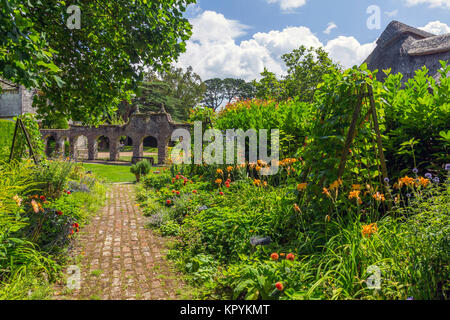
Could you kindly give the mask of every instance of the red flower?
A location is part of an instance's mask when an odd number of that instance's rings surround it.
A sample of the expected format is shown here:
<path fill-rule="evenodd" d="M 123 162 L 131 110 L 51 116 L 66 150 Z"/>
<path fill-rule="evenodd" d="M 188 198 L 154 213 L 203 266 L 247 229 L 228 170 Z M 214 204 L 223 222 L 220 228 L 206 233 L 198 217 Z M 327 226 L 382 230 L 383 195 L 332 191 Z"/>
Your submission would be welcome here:
<path fill-rule="evenodd" d="M 294 254 L 290 253 L 286 256 L 286 258 L 287 260 L 294 261 L 295 257 Z"/>
<path fill-rule="evenodd" d="M 167 200 L 166 203 L 168 205 L 172 204 L 171 203 L 171 200 Z"/>
<path fill-rule="evenodd" d="M 46 197 L 44 196 L 40 196 L 40 200 L 43 201 L 47 200 L 46 199 Z"/>
<path fill-rule="evenodd" d="M 64 212 L 58 211 L 55 213 L 59 216 L 61 216 L 63 213 Z"/>
<path fill-rule="evenodd" d="M 223 192 L 219 192 L 219 195 L 223 196 L 225 194 Z"/>
<path fill-rule="evenodd" d="M 228 183 L 225 184 L 226 188 L 230 188 L 230 184 Z"/>
<path fill-rule="evenodd" d="M 180 192 L 178 191 L 175 192 L 177 193 L 175 194 L 180 195 Z"/>
<path fill-rule="evenodd" d="M 175 178 L 172 178 L 172 183 L 176 182 L 175 181 Z"/>
<path fill-rule="evenodd" d="M 273 260 L 275 261 L 279 259 L 279 255 L 276 253 L 272 253 L 270 257 L 272 261 Z"/>
<path fill-rule="evenodd" d="M 193 193 L 196 194 L 198 193 L 197 190 L 193 190 Z"/>
<path fill-rule="evenodd" d="M 79 224 L 77 223 L 75 223 L 71 226 L 73 226 L 73 228 L 79 228 Z"/>
<path fill-rule="evenodd" d="M 67 194 L 70 195 L 72 193 L 69 191 L 67 191 Z"/>
<path fill-rule="evenodd" d="M 172 193 L 176 193 L 176 190 L 172 190 Z"/>
<path fill-rule="evenodd" d="M 73 228 L 70 233 L 71 234 L 75 233 L 74 232 Z"/>
<path fill-rule="evenodd" d="M 275 285 L 275 286 L 278 291 L 282 291 L 284 288 L 283 284 L 281 282 L 277 282 Z"/>
<path fill-rule="evenodd" d="M 74 231 L 78 233 L 79 232 L 79 228 L 75 228 L 77 229 Z"/>
<path fill-rule="evenodd" d="M 179 175 L 176 175 L 175 179 L 176 178 L 178 180 L 180 178 Z"/>

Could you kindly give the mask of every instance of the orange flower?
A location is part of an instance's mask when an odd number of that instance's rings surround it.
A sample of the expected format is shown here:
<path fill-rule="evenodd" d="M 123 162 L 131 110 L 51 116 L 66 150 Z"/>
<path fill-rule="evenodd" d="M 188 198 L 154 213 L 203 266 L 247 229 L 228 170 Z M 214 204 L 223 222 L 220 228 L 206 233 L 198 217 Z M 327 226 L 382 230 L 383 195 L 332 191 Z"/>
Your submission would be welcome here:
<path fill-rule="evenodd" d="M 354 191 L 351 191 L 348 198 L 351 199 L 356 198 L 354 199 L 359 199 L 359 194 L 360 196 L 361 191 L 357 190 L 352 190 Z"/>
<path fill-rule="evenodd" d="M 323 193 L 329 197 L 331 197 L 331 195 L 328 189 L 327 188 L 323 188 L 323 192 L 321 193 Z"/>
<path fill-rule="evenodd" d="M 222 183 L 222 179 L 217 179 L 216 178 L 215 183 L 220 185 Z"/>
<path fill-rule="evenodd" d="M 31 207 L 32 205 L 33 210 L 35 213 L 39 213 L 40 210 L 37 202 L 33 199 L 31 202 Z"/>
<path fill-rule="evenodd" d="M 277 261 L 279 259 L 279 255 L 276 253 L 272 253 L 270 257 L 272 259 L 270 260 Z"/>
<path fill-rule="evenodd" d="M 253 185 L 260 186 L 261 184 L 261 180 L 257 179 L 255 179 L 253 183 L 255 184 Z"/>
<path fill-rule="evenodd" d="M 232 166 L 228 166 L 227 169 L 228 173 L 229 172 L 233 171 L 233 167 Z"/>
<path fill-rule="evenodd" d="M 380 194 L 378 191 L 377 193 L 373 195 L 373 198 L 377 201 L 385 201 L 385 197 L 384 194 Z"/>
<path fill-rule="evenodd" d="M 430 180 L 422 177 L 419 177 L 418 180 L 419 180 L 419 184 L 424 187 L 426 187 L 430 184 Z"/>
<path fill-rule="evenodd" d="M 297 204 L 296 202 L 294 205 L 294 210 L 297 212 L 301 213 L 301 209 L 300 208 Z"/>
<path fill-rule="evenodd" d="M 301 183 L 297 185 L 297 189 L 298 191 L 302 191 L 306 189 L 307 185 L 307 183 Z"/>
<path fill-rule="evenodd" d="M 295 258 L 294 254 L 290 253 L 286 256 L 287 261 L 288 260 L 293 261 L 295 260 Z"/>
<path fill-rule="evenodd" d="M 399 179 L 398 185 L 401 189 L 403 185 L 410 186 L 408 185 L 413 185 L 414 183 L 414 178 L 413 178 L 406 176 L 404 177 Z"/>
<path fill-rule="evenodd" d="M 223 171 L 221 169 L 217 169 L 217 174 L 219 174 L 223 175 Z"/>
<path fill-rule="evenodd" d="M 363 187 L 359 184 L 354 184 L 353 186 L 352 184 L 352 189 L 355 190 L 361 190 L 362 188 Z"/>
<path fill-rule="evenodd" d="M 362 226 L 362 235 L 365 237 L 370 237 L 370 236 L 378 231 L 377 225 L 376 223 L 372 223 L 372 224 Z"/>
<path fill-rule="evenodd" d="M 330 188 L 331 190 L 336 189 L 340 186 L 342 185 L 342 181 L 343 180 L 339 179 L 335 181 L 330 185 Z"/>

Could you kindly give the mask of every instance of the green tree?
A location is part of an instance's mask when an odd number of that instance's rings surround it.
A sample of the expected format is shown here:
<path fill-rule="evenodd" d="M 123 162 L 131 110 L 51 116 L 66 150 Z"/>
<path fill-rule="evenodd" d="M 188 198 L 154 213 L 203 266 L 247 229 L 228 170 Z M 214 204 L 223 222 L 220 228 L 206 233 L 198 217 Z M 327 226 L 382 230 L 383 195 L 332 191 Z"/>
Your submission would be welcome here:
<path fill-rule="evenodd" d="M 53 78 L 56 84 L 61 84 L 61 80 L 56 73 L 60 71 L 52 61 L 55 51 L 48 47 L 48 43 L 44 34 L 35 30 L 33 22 L 29 19 L 30 11 L 30 7 L 24 3 L 26 1 L 10 0 L 0 0 L 0 77 L 28 87 L 39 87 Z"/>
<path fill-rule="evenodd" d="M 230 78 L 222 79 L 218 78 L 214 78 L 205 81 L 206 89 L 205 97 L 203 101 L 204 105 L 213 109 L 213 110 L 217 110 L 221 106 L 223 102 L 231 103 L 234 99 L 242 100 L 251 99 L 255 97 L 255 88 L 253 83 L 249 83 L 244 80 L 240 79 Z"/>
<path fill-rule="evenodd" d="M 278 80 L 275 74 L 266 69 L 261 73 L 262 79 L 258 81 L 254 81 L 254 85 L 256 89 L 256 97 L 263 99 L 274 99 L 279 101 L 283 101 L 292 98 L 298 98 L 299 101 L 312 102 L 317 85 L 322 82 L 323 75 L 331 73 L 339 67 L 328 57 L 327 52 L 320 48 L 312 48 L 308 49 L 302 45 L 299 49 L 295 49 L 290 53 L 282 55 L 282 58 L 287 68 L 287 75 Z"/>
<path fill-rule="evenodd" d="M 63 71 L 59 74 L 63 82 L 51 78 L 45 85 L 40 87 L 42 94 L 34 100 L 40 115 L 45 115 L 57 112 L 70 119 L 90 124 L 98 124 L 106 114 L 112 114 L 121 101 L 130 101 L 132 94 L 138 87 L 143 77 L 146 68 L 161 70 L 168 67 L 185 49 L 185 41 L 191 36 L 191 25 L 182 15 L 188 5 L 196 0 L 158 0 L 72 1 L 70 5 L 77 5 L 81 10 L 81 29 L 69 29 L 66 23 L 69 17 L 67 13 L 68 2 L 57 0 L 29 1 L 21 6 L 27 9 L 23 17 L 37 34 L 46 36 L 49 47 L 57 51 L 52 58 L 54 64 Z"/>
<path fill-rule="evenodd" d="M 173 68 L 160 72 L 151 72 L 147 74 L 144 82 L 138 91 L 138 94 L 131 105 L 138 107 L 141 112 L 156 112 L 161 109 L 161 105 L 165 106 L 166 111 L 170 113 L 175 120 L 186 121 L 189 116 L 189 110 L 201 102 L 206 88 L 199 75 L 194 73 L 192 67 L 188 67 L 186 71 L 181 68 Z"/>

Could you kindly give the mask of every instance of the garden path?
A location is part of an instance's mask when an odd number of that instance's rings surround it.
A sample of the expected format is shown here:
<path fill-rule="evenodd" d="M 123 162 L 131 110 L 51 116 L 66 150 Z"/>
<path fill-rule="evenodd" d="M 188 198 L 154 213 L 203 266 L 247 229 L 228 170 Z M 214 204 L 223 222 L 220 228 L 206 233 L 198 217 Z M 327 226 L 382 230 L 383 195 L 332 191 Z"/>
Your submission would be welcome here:
<path fill-rule="evenodd" d="M 74 259 L 79 261 L 78 265 L 81 266 L 81 281 L 80 290 L 74 290 L 64 295 L 64 289 L 54 298 L 59 299 L 90 299 L 113 300 L 153 300 L 182 299 L 186 298 L 185 285 L 178 279 L 180 278 L 163 257 L 166 244 L 165 240 L 144 227 L 146 220 L 135 201 L 135 190 L 133 184 L 113 184 L 107 194 L 107 204 L 80 234 L 79 238 L 73 252 Z"/>

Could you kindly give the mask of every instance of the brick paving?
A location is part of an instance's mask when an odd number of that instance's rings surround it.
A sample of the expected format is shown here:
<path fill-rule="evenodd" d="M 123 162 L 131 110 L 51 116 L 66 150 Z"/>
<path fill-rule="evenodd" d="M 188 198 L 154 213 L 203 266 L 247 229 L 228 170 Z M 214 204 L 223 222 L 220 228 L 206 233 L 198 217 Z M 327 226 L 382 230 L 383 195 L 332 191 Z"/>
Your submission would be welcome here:
<path fill-rule="evenodd" d="M 73 290 L 67 294 L 60 293 L 58 299 L 90 299 L 113 300 L 161 300 L 186 298 L 184 290 L 184 285 L 164 257 L 166 243 L 164 239 L 155 235 L 152 231 L 145 228 L 146 219 L 135 202 L 134 186 L 129 184 L 116 184 L 110 187 L 107 197 L 107 204 L 81 233 L 73 253 L 74 259 L 80 259 L 81 279 L 81 290 Z"/>

